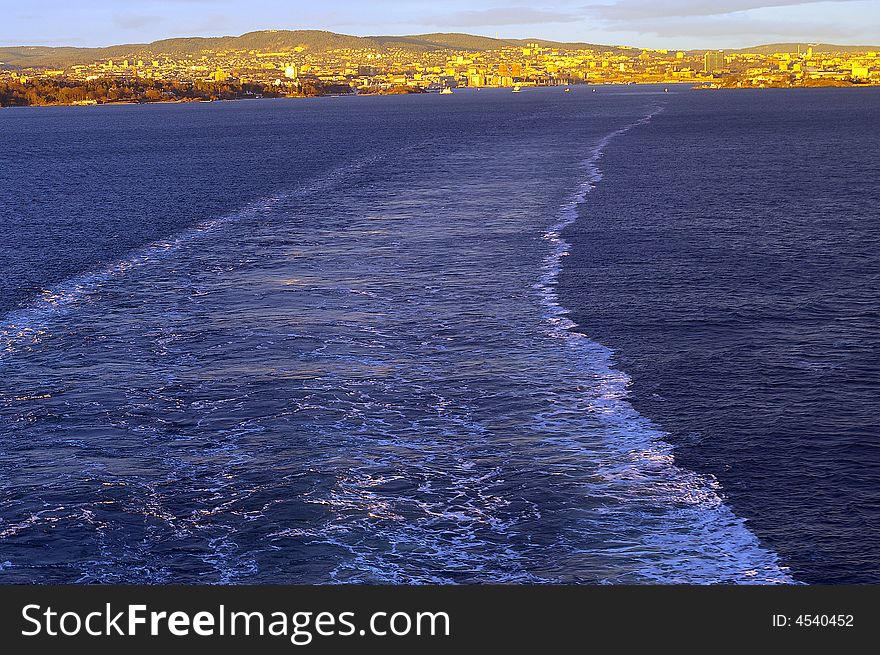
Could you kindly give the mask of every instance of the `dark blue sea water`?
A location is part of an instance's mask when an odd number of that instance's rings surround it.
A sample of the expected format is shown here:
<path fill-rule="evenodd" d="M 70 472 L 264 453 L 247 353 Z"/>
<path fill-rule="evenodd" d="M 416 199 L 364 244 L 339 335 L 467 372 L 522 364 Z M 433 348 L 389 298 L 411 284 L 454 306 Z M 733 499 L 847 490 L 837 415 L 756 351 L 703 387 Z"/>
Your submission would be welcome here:
<path fill-rule="evenodd" d="M 420 96 L 169 105 L 2 110 L 0 114 L 0 565 L 0 582 L 637 582 L 876 581 L 877 563 L 876 340 L 877 137 L 865 128 L 876 121 L 880 98 L 874 91 L 725 94 L 633 87 L 583 88 Z"/>
<path fill-rule="evenodd" d="M 654 121 L 608 147 L 600 165 L 605 175 L 588 200 L 581 219 L 565 235 L 574 245 L 561 278 L 563 300 L 588 335 L 615 350 L 614 365 L 630 374 L 633 405 L 669 432 L 679 465 L 716 476 L 732 509 L 745 518 L 764 544 L 777 552 L 799 581 L 815 583 L 880 583 L 880 221 L 880 89 L 819 89 L 694 93 L 678 95 Z"/>

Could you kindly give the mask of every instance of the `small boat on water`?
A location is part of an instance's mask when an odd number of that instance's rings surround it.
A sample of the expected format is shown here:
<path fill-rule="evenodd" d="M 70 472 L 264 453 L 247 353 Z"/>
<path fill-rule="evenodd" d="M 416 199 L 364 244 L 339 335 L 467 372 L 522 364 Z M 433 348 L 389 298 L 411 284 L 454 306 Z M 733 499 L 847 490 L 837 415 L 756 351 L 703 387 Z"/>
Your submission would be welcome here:
<path fill-rule="evenodd" d="M 512 91 L 513 93 L 517 93 L 521 92 L 521 88 L 519 85 L 515 85 L 517 86 L 514 86 Z"/>
<path fill-rule="evenodd" d="M 566 87 L 564 91 L 566 93 L 570 93 L 571 91 L 571 89 L 567 87 Z"/>
<path fill-rule="evenodd" d="M 442 95 L 454 94 L 452 88 L 447 86 L 443 88 L 440 92 L 441 96 Z"/>

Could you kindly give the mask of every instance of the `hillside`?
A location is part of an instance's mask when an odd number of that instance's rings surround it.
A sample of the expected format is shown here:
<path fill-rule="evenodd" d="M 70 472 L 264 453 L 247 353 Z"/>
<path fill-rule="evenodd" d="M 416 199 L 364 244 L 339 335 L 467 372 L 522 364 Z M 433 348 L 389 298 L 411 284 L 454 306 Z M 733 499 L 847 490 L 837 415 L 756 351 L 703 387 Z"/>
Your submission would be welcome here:
<path fill-rule="evenodd" d="M 736 52 L 762 54 L 770 54 L 780 52 L 798 53 L 800 47 L 800 52 L 804 52 L 811 47 L 815 53 L 880 51 L 880 46 L 874 45 L 839 45 L 820 43 L 805 43 L 781 43 L 767 44 L 746 48 L 733 50 Z"/>
<path fill-rule="evenodd" d="M 445 49 L 477 51 L 524 45 L 527 41 L 506 40 L 465 34 L 426 34 L 407 36 L 382 36 L 358 37 L 317 30 L 273 30 L 246 33 L 240 36 L 173 38 L 145 44 L 128 44 L 97 48 L 26 46 L 0 48 L 0 62 L 17 67 L 62 67 L 110 58 L 152 54 L 193 55 L 206 51 L 232 49 L 254 50 L 268 52 L 303 47 L 308 51 L 319 52 L 342 48 L 370 48 L 381 49 L 396 48 L 415 51 Z"/>
<path fill-rule="evenodd" d="M 117 58 L 131 55 L 164 54 L 180 55 L 195 54 L 211 50 L 236 49 L 267 51 L 289 49 L 300 46 L 313 51 L 322 51 L 348 47 L 353 48 L 382 47 L 370 39 L 314 30 L 282 31 L 272 31 L 250 32 L 239 36 L 172 38 L 157 41 L 147 44 L 128 44 L 97 48 L 26 46 L 0 48 L 0 62 L 18 67 L 64 67 L 109 58 Z"/>
<path fill-rule="evenodd" d="M 512 46 L 521 47 L 536 41 L 544 47 L 578 49 L 588 48 L 603 51 L 621 52 L 623 47 L 582 43 L 566 43 L 536 39 L 501 39 L 458 33 L 436 33 L 405 36 L 379 36 L 359 37 L 318 30 L 267 30 L 247 33 L 239 36 L 173 38 L 145 44 L 125 44 L 99 48 L 31 46 L 0 47 L 0 67 L 26 68 L 31 67 L 62 68 L 109 58 L 120 58 L 166 54 L 178 56 L 220 50 L 251 50 L 269 52 L 302 47 L 308 51 L 319 52 L 342 48 L 404 49 L 419 52 L 441 49 L 468 51 L 483 51 Z M 827 44 L 812 45 L 815 52 L 850 52 L 866 50 L 880 50 L 880 46 L 839 46 Z M 737 51 L 741 52 L 770 53 L 774 52 L 797 51 L 798 44 L 767 44 Z"/>

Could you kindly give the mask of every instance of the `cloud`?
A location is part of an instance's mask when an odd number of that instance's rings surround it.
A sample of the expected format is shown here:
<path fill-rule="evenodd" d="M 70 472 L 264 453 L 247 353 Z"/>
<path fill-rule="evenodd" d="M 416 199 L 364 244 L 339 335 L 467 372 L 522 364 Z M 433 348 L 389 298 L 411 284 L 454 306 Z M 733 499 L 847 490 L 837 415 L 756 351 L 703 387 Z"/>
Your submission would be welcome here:
<path fill-rule="evenodd" d="M 597 18 L 613 21 L 630 21 L 651 18 L 709 16 L 719 16 L 760 9 L 779 7 L 797 6 L 825 2 L 846 3 L 860 0 L 724 0 L 720 2 L 714 2 L 710 0 L 619 0 L 613 4 L 592 4 L 585 7 L 586 13 Z"/>
<path fill-rule="evenodd" d="M 473 27 L 511 25 L 524 25 L 569 22 L 580 20 L 583 16 L 580 12 L 534 9 L 523 7 L 507 7 L 503 8 L 493 8 L 482 10 L 465 10 L 442 15 L 424 17 L 418 20 L 418 24 L 438 26 Z"/>
<path fill-rule="evenodd" d="M 662 36 L 712 36 L 763 35 L 805 37 L 821 32 L 825 38 L 840 38 L 856 36 L 859 30 L 852 26 L 824 24 L 820 26 L 804 22 L 752 16 L 751 11 L 825 3 L 842 4 L 859 0 L 617 0 L 607 0 L 601 4 L 595 1 L 590 4 L 557 2 L 554 8 L 532 8 L 517 6 L 498 8 L 465 10 L 421 18 L 416 23 L 440 27 L 471 28 L 494 26 L 584 22 L 613 31 L 625 31 Z"/>
<path fill-rule="evenodd" d="M 784 11 L 791 15 L 804 5 L 842 4 L 861 0 L 726 0 L 719 2 L 707 0 L 618 0 L 613 4 L 592 4 L 584 7 L 585 15 L 609 31 L 630 32 L 667 38 L 691 37 L 706 38 L 742 37 L 765 40 L 816 40 L 818 34 L 824 40 L 857 38 L 864 33 L 863 26 L 848 21 L 822 22 L 786 18 L 778 11 Z"/>
<path fill-rule="evenodd" d="M 113 17 L 113 21 L 115 25 L 123 29 L 137 29 L 162 22 L 163 20 L 162 16 L 151 15 L 129 14 L 120 14 Z"/>
<path fill-rule="evenodd" d="M 228 16 L 222 15 L 209 15 L 203 17 L 199 22 L 193 25 L 190 29 L 196 32 L 207 32 L 224 30 L 230 27 L 233 23 Z"/>
<path fill-rule="evenodd" d="M 628 29 L 644 34 L 651 34 L 663 37 L 726 37 L 745 36 L 765 38 L 780 38 L 810 41 L 816 39 L 817 26 L 813 23 L 784 20 L 758 19 L 742 15 L 731 16 L 700 16 L 688 18 L 659 19 L 655 18 L 627 21 L 626 25 Z M 821 29 L 822 39 L 847 39 L 859 36 L 862 30 L 854 26 L 824 24 Z"/>

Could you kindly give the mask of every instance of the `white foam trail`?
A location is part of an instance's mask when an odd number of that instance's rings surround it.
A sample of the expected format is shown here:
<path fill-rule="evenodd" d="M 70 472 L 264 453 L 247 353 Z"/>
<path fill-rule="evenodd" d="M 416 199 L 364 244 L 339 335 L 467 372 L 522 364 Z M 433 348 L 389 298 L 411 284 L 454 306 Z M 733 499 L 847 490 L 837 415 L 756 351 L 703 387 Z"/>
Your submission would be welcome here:
<path fill-rule="evenodd" d="M 348 176 L 360 171 L 384 157 L 383 155 L 374 155 L 334 169 L 322 177 L 302 184 L 294 189 L 252 202 L 235 212 L 207 220 L 174 235 L 154 242 L 138 249 L 124 259 L 110 264 L 102 269 L 86 273 L 64 281 L 44 290 L 26 306 L 8 313 L 0 319 L 0 368 L 9 355 L 35 346 L 49 336 L 48 325 L 52 320 L 86 302 L 107 282 L 162 259 L 178 251 L 183 245 L 216 232 L 233 222 L 250 219 L 269 212 L 283 201 L 310 196 L 331 189 Z"/>
<path fill-rule="evenodd" d="M 558 281 L 563 258 L 569 254 L 570 245 L 561 233 L 578 219 L 579 210 L 602 177 L 598 164 L 610 141 L 649 122 L 663 110 L 659 106 L 644 117 L 605 136 L 593 147 L 588 158 L 581 163 L 586 173 L 583 181 L 560 209 L 558 220 L 546 229 L 543 237 L 550 245 L 550 252 L 543 258 L 541 280 L 533 287 L 539 292 L 550 336 L 564 341 L 584 364 L 591 379 L 583 388 L 600 387 L 598 394 L 589 396 L 587 406 L 590 412 L 601 417 L 609 435 L 608 449 L 615 455 L 615 462 L 607 464 L 601 472 L 605 483 L 622 486 L 622 496 L 633 495 L 639 499 L 679 508 L 670 512 L 670 521 L 687 528 L 685 535 L 674 530 L 660 531 L 647 537 L 650 546 L 666 553 L 665 565 L 643 560 L 640 574 L 647 580 L 662 583 L 681 583 L 729 581 L 767 583 L 791 583 L 795 582 L 776 554 L 765 549 L 743 521 L 723 503 L 718 482 L 714 478 L 677 467 L 667 435 L 638 413 L 627 400 L 630 377 L 612 366 L 612 351 L 577 331 L 578 325 L 568 317 L 570 310 L 563 306 L 558 294 Z M 576 437 L 563 439 L 567 447 L 578 447 Z M 681 575 L 669 573 L 680 566 Z"/>

